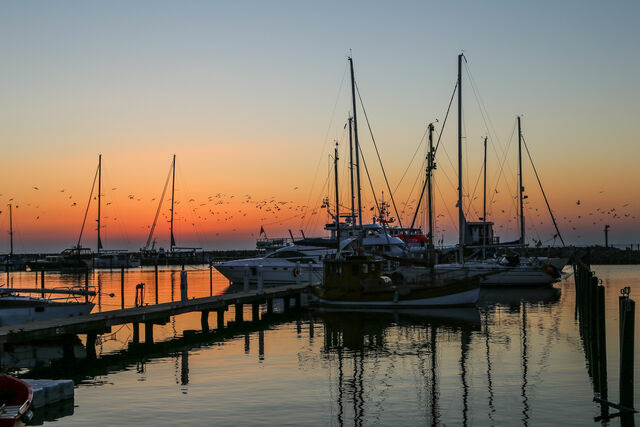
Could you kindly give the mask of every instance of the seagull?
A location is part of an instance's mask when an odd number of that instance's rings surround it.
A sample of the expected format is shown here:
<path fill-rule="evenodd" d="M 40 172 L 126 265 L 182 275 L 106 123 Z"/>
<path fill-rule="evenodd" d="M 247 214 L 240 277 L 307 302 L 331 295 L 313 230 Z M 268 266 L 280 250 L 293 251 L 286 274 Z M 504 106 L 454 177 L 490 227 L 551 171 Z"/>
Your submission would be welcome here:
<path fill-rule="evenodd" d="M 38 190 L 40 189 L 36 186 L 34 186 L 33 189 Z"/>
<path fill-rule="evenodd" d="M 576 205 L 580 205 L 581 203 L 579 199 L 576 203 Z"/>

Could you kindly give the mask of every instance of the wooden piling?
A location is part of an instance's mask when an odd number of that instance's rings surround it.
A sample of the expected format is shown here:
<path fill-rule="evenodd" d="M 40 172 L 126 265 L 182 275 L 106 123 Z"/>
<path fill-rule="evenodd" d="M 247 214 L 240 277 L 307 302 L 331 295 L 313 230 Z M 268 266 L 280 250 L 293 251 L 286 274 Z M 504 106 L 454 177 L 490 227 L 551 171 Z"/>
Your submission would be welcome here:
<path fill-rule="evenodd" d="M 96 355 L 96 351 L 95 347 L 97 336 L 96 332 L 92 332 L 87 334 L 86 347 L 86 351 L 87 359 L 91 360 L 95 360 L 97 356 Z"/>
<path fill-rule="evenodd" d="M 124 267 L 121 267 L 121 308 L 124 309 L 125 305 L 124 286 Z"/>
<path fill-rule="evenodd" d="M 213 271 L 213 264 L 214 263 L 210 262 L 209 268 L 210 290 L 210 296 L 214 295 L 213 294 L 213 288 L 212 284 L 213 276 L 212 269 Z"/>
<path fill-rule="evenodd" d="M 88 290 L 89 292 L 89 270 L 87 267 L 85 270 L 85 290 L 87 293 L 85 296 L 85 302 L 88 303 L 89 301 Z"/>
<path fill-rule="evenodd" d="M 283 302 L 284 310 L 285 312 L 289 311 L 290 307 L 290 299 L 288 296 L 284 296 L 286 297 L 283 297 Z"/>
<path fill-rule="evenodd" d="M 235 304 L 235 321 L 239 323 L 242 322 L 243 322 L 243 304 Z"/>
<path fill-rule="evenodd" d="M 273 314 L 273 298 L 267 298 L 267 314 Z"/>
<path fill-rule="evenodd" d="M 208 311 L 205 310 L 201 312 L 201 322 L 202 332 L 204 333 L 208 333 L 209 331 L 209 326 L 208 321 L 209 311 Z"/>
<path fill-rule="evenodd" d="M 139 323 L 135 322 L 133 324 L 132 322 L 133 335 L 132 339 L 133 343 L 138 344 L 140 341 L 140 335 L 139 330 L 140 332 Z"/>
<path fill-rule="evenodd" d="M 619 297 L 619 310 L 620 320 L 619 327 L 620 349 L 620 405 L 627 408 L 633 408 L 634 400 L 634 333 L 635 311 L 635 301 L 629 298 L 629 291 L 627 287 L 623 291 L 623 295 Z"/>
<path fill-rule="evenodd" d="M 255 302 L 253 303 L 252 304 L 252 321 L 255 322 L 260 320 L 260 319 L 259 313 L 260 303 Z"/>
<path fill-rule="evenodd" d="M 157 257 L 156 259 L 154 268 L 155 278 L 155 303 L 158 304 L 159 302 L 159 298 L 158 293 L 159 295 L 158 288 L 158 268 Z"/>
<path fill-rule="evenodd" d="M 301 307 L 301 294 L 297 293 L 294 298 L 295 300 L 295 307 L 296 309 L 300 309 Z"/>
<path fill-rule="evenodd" d="M 41 295 L 43 299 L 44 297 L 45 299 L 45 292 L 44 294 L 45 284 L 45 272 L 44 268 L 41 272 L 41 288 L 43 291 Z M 7 283 L 7 287 L 9 284 L 10 283 Z"/>
<path fill-rule="evenodd" d="M 217 322 L 216 326 L 218 330 L 219 330 L 223 329 L 225 325 L 224 322 L 224 317 L 225 309 L 220 309 L 216 311 L 217 315 Z"/>
<path fill-rule="evenodd" d="M 145 344 L 149 345 L 153 344 L 154 340 L 153 333 L 153 323 L 151 322 L 146 322 L 145 325 Z"/>

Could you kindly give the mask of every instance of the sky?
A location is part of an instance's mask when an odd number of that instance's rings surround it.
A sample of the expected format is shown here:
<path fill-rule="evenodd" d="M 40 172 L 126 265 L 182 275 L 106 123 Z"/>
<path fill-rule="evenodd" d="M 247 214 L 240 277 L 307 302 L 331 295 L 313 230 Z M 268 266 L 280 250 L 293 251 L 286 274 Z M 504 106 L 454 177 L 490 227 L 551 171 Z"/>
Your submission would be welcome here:
<path fill-rule="evenodd" d="M 503 241 L 518 235 L 516 212 L 517 147 L 516 116 L 522 117 L 522 132 L 566 243 L 580 245 L 603 243 L 604 224 L 610 224 L 610 241 L 617 245 L 640 244 L 639 130 L 640 60 L 636 54 L 640 33 L 635 21 L 640 14 L 638 1 L 442 2 L 371 2 L 249 1 L 227 2 L 75 1 L 43 2 L 1 2 L 0 7 L 0 143 L 0 253 L 9 251 L 9 204 L 13 204 L 14 252 L 58 251 L 77 243 L 99 156 L 103 154 L 102 233 L 105 249 L 137 249 L 145 245 L 174 153 L 177 158 L 175 188 L 175 233 L 177 245 L 210 249 L 253 248 L 261 227 L 271 236 L 321 235 L 329 216 L 321 206 L 324 196 L 334 200 L 331 157 L 336 140 L 339 145 L 339 175 L 341 210 L 350 209 L 348 137 L 344 125 L 352 110 L 347 57 L 351 51 L 362 105 L 357 106 L 359 137 L 377 199 L 391 201 L 371 138 L 373 133 L 402 224 L 410 223 L 424 172 L 426 124 L 436 121 L 436 137 L 442 135 L 436 159 L 436 234 L 446 244 L 456 243 L 457 109 L 455 101 L 443 130 L 442 126 L 457 76 L 457 55 L 463 51 L 466 59 L 463 75 L 463 202 L 469 220 L 477 220 L 482 211 L 482 141 L 488 136 L 487 186 L 489 218 Z M 528 243 L 559 244 L 527 156 L 523 158 Z M 157 246 L 168 247 L 169 205 L 166 194 L 154 236 Z M 97 211 L 92 201 L 81 243 L 95 249 Z M 365 222 L 372 220 L 374 199 L 366 172 L 361 168 Z"/>

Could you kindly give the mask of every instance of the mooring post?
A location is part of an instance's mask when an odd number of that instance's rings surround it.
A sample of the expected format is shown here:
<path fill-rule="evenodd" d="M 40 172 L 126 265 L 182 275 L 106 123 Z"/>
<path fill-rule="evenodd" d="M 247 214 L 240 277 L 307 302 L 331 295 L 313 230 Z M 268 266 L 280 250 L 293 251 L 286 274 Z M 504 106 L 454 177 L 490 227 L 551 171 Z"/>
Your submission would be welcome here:
<path fill-rule="evenodd" d="M 295 268 L 294 273 L 296 280 L 296 284 L 298 287 L 301 283 L 301 271 L 300 266 L 301 268 L 301 263 L 298 261 L 297 260 Z"/>
<path fill-rule="evenodd" d="M 213 263 L 214 262 L 210 261 L 209 269 L 210 289 L 210 296 L 214 295 L 213 294 L 213 288 L 212 284 L 213 276 L 212 269 L 213 271 Z"/>
<path fill-rule="evenodd" d="M 182 269 L 180 276 L 180 283 L 181 297 L 181 301 L 184 302 L 188 300 L 188 288 L 187 271 L 183 270 Z"/>
<path fill-rule="evenodd" d="M 597 310 L 598 325 L 597 330 L 597 337 L 599 352 L 598 360 L 599 366 L 599 391 L 600 397 L 606 401 L 608 400 L 607 371 L 606 340 L 605 315 L 605 287 L 600 285 L 597 288 L 598 293 L 597 302 L 598 303 Z M 608 405 L 601 405 L 601 416 L 604 418 L 608 417 L 609 409 Z"/>
<path fill-rule="evenodd" d="M 225 309 L 219 309 L 215 312 L 217 312 L 217 324 L 216 326 L 218 330 L 220 330 L 224 328 L 224 317 Z"/>
<path fill-rule="evenodd" d="M 96 353 L 95 346 L 97 335 L 95 332 L 91 332 L 87 334 L 86 347 L 86 349 L 87 359 L 91 360 L 95 360 L 96 358 Z"/>
<path fill-rule="evenodd" d="M 124 267 L 121 267 L 121 308 L 124 309 L 125 305 L 124 285 L 124 271 L 125 271 Z"/>
<path fill-rule="evenodd" d="M 249 290 L 249 266 L 245 264 L 244 268 L 243 283 L 243 290 L 244 292 L 248 292 Z"/>
<path fill-rule="evenodd" d="M 273 314 L 273 298 L 271 297 L 269 298 L 267 298 L 267 314 Z"/>
<path fill-rule="evenodd" d="M 157 304 L 159 303 L 158 290 L 158 268 L 157 257 L 156 257 L 154 269 L 155 283 L 155 303 Z"/>
<path fill-rule="evenodd" d="M 235 321 L 238 322 L 238 323 L 243 322 L 243 304 L 239 303 L 236 303 L 235 306 Z"/>
<path fill-rule="evenodd" d="M 132 339 L 133 343 L 138 344 L 140 341 L 140 336 L 139 332 L 140 328 L 139 327 L 139 323 L 135 322 L 133 323 L 132 324 L 133 334 L 133 338 Z"/>
<path fill-rule="evenodd" d="M 259 360 L 264 360 L 264 332 L 261 328 L 258 332 L 258 337 L 259 355 Z"/>
<path fill-rule="evenodd" d="M 314 325 L 314 321 L 313 316 L 310 316 L 309 323 L 309 341 L 311 345 L 313 343 L 314 333 L 314 329 L 315 329 Z"/>
<path fill-rule="evenodd" d="M 313 264 L 310 260 L 308 263 L 309 273 L 309 285 L 312 286 L 313 284 Z"/>
<path fill-rule="evenodd" d="M 43 291 L 41 296 L 42 296 L 43 299 L 45 296 L 44 292 L 45 286 L 45 272 L 44 268 L 41 272 L 41 288 Z M 9 286 L 9 283 L 7 283 L 7 286 Z M 7 280 L 9 279 L 8 277 Z"/>
<path fill-rule="evenodd" d="M 88 296 L 89 288 L 89 270 L 90 269 L 86 268 L 85 273 L 85 303 L 88 303 L 89 301 L 89 294 Z"/>
<path fill-rule="evenodd" d="M 257 294 L 261 296 L 264 292 L 263 291 L 263 274 L 264 268 L 261 264 L 258 268 L 257 275 L 258 275 L 257 280 Z"/>
<path fill-rule="evenodd" d="M 296 309 L 300 309 L 301 307 L 301 293 L 297 293 L 294 297 L 295 301 L 295 307 Z"/>
<path fill-rule="evenodd" d="M 154 340 L 153 333 L 153 323 L 151 322 L 146 322 L 145 325 L 145 344 L 149 345 L 153 344 Z"/>
<path fill-rule="evenodd" d="M 620 387 L 620 405 L 629 409 L 633 408 L 634 402 L 634 333 L 635 311 L 635 301 L 629 298 L 630 291 L 630 287 L 626 287 L 621 290 L 622 295 L 619 298 L 619 314 L 620 322 L 619 326 L 620 348 L 620 377 L 619 381 Z"/>
<path fill-rule="evenodd" d="M 201 312 L 201 320 L 202 332 L 204 333 L 208 333 L 209 331 L 208 316 L 209 318 L 209 311 L 208 311 L 205 310 Z"/>
<path fill-rule="evenodd" d="M 259 309 L 260 305 L 258 302 L 254 302 L 253 304 L 252 302 L 252 321 L 255 322 L 259 321 L 260 320 L 259 313 Z"/>

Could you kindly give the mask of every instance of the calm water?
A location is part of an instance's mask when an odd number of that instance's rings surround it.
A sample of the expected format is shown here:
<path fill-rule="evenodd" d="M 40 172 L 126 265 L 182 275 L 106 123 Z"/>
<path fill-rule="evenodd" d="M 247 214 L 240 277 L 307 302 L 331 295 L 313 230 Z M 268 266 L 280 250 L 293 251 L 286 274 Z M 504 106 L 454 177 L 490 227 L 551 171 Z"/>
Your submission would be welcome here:
<path fill-rule="evenodd" d="M 233 336 L 161 347 L 146 355 L 127 350 L 132 332 L 128 324 L 100 337 L 96 351 L 105 363 L 65 365 L 66 373 L 59 368 L 38 370 L 38 375 L 74 378 L 78 383 L 73 414 L 58 418 L 57 425 L 171 425 L 182 422 L 197 425 L 412 425 L 416 424 L 461 425 L 590 425 L 600 413 L 600 406 L 592 402 L 594 394 L 575 315 L 573 277 L 545 290 L 483 290 L 478 309 L 369 313 L 304 311 L 297 317 L 260 327 L 248 328 Z M 631 286 L 631 295 L 640 303 L 640 266 L 597 266 L 593 268 L 606 287 L 607 347 L 609 400 L 618 401 L 618 318 L 617 303 L 620 287 Z M 120 308 L 120 272 L 98 271 L 89 280 L 103 292 L 96 310 Z M 189 269 L 189 294 L 194 297 L 225 292 L 229 283 L 214 271 L 211 282 L 208 269 Z M 200 327 L 200 314 L 180 315 L 154 331 L 156 341 L 173 339 Z M 136 283 L 145 282 L 145 302 L 155 302 L 154 270 L 132 270 L 125 275 L 125 305 L 132 306 Z M 179 299 L 179 271 L 161 270 L 159 277 L 159 302 Z M 47 287 L 84 282 L 84 277 L 52 275 L 46 279 Z M 15 273 L 13 286 L 34 285 L 35 277 L 33 273 Z M 640 357 L 635 356 L 635 382 L 640 385 Z M 636 314 L 636 349 L 640 346 L 640 325 Z M 81 361 L 83 349 L 77 344 L 75 353 Z M 635 406 L 640 408 L 640 392 L 636 392 Z M 215 316 L 210 317 L 210 325 L 215 328 Z M 226 319 L 234 318 L 231 307 Z M 608 424 L 619 425 L 618 417 Z M 252 318 L 248 310 L 244 319 Z"/>

